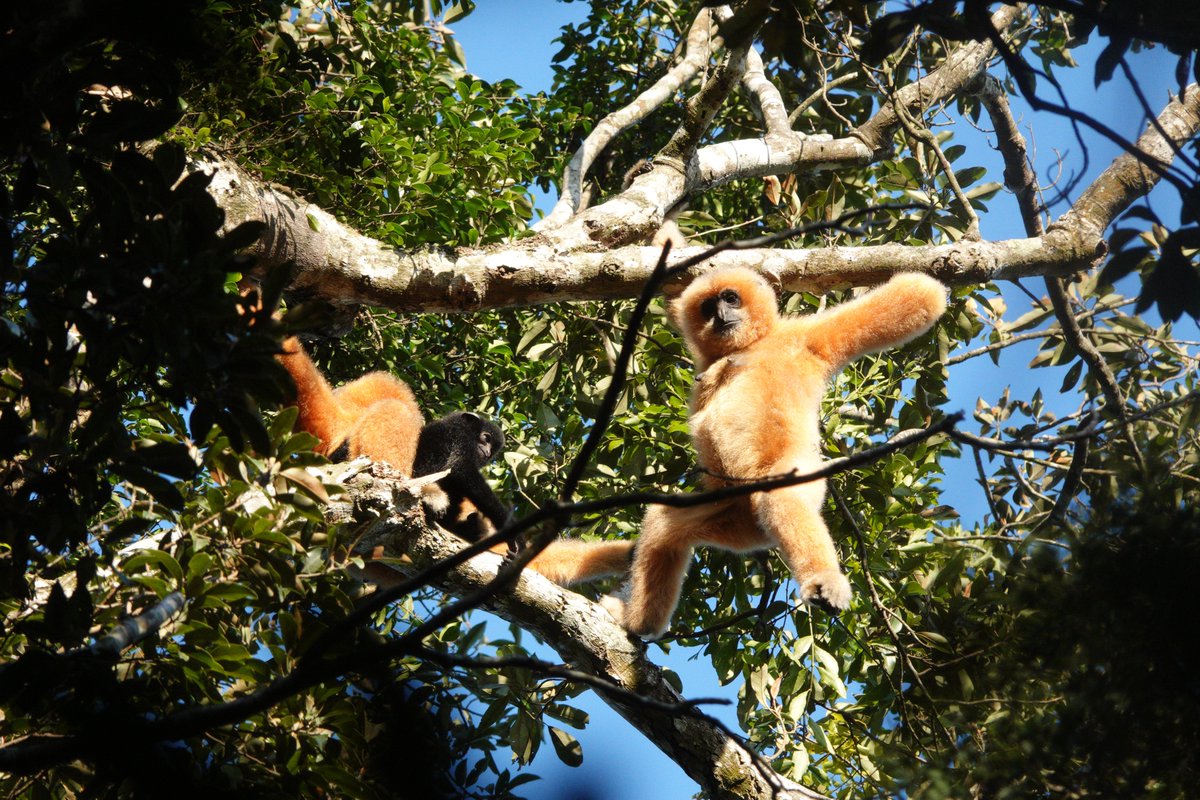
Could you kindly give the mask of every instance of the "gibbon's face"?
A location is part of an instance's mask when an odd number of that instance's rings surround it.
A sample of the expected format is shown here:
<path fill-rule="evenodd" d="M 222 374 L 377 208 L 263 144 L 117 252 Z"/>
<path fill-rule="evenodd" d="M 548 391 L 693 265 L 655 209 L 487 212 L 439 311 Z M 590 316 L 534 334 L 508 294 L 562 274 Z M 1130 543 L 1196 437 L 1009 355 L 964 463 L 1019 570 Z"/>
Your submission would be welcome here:
<path fill-rule="evenodd" d="M 681 329 L 691 349 L 704 360 L 711 361 L 746 348 L 772 331 L 778 318 L 774 292 L 764 278 L 749 269 L 732 268 L 712 271 L 697 279 L 672 303 L 671 316 Z"/>
<path fill-rule="evenodd" d="M 720 291 L 717 295 L 706 298 L 700 305 L 700 309 L 703 316 L 708 322 L 714 335 L 722 337 L 732 334 L 745 319 L 746 312 L 742 307 L 741 296 L 735 288 L 727 287 Z"/>
<path fill-rule="evenodd" d="M 486 429 L 480 432 L 477 446 L 478 450 L 480 463 L 487 463 L 491 461 L 496 452 L 496 446 L 491 435 Z"/>
<path fill-rule="evenodd" d="M 468 415 L 476 421 L 479 428 L 476 441 L 476 449 L 479 465 L 487 464 L 499 454 L 504 444 L 504 435 L 498 426 L 490 420 L 480 415 L 472 413 Z"/>

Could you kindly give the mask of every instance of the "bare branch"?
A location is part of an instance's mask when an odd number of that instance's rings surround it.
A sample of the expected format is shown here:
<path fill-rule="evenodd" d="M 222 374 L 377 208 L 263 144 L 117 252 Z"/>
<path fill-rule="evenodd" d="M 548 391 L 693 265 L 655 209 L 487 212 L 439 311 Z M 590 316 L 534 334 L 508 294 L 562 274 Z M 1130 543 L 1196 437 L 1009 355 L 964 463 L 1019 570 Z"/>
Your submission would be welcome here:
<path fill-rule="evenodd" d="M 1063 278 L 1056 276 L 1046 276 L 1045 282 L 1050 300 L 1065 339 L 1081 357 L 1104 393 L 1109 412 L 1122 422 L 1124 433 L 1134 462 L 1142 473 L 1146 473 L 1146 464 L 1128 421 L 1125 399 L 1106 360 L 1082 329 L 1071 305 Z M 1025 143 L 1014 122 L 1006 98 L 994 83 L 986 84 L 981 96 L 997 130 L 999 146 L 1005 161 L 1006 184 L 1017 196 L 1027 233 L 1031 236 L 1041 236 L 1044 232 L 1036 204 L 1036 179 L 1025 158 Z M 1145 139 L 1148 147 L 1153 145 L 1146 137 L 1154 135 L 1164 142 L 1168 136 L 1160 120 L 1139 141 L 1139 147 Z M 1081 440 L 1076 446 L 1073 460 L 1086 459 L 1087 443 Z M 1066 499 L 1060 498 L 1051 517 L 1059 517 L 1070 499 L 1068 494 Z M 1073 461 L 1068 477 L 1074 476 L 1075 480 L 1067 484 L 1073 491 L 1078 485 L 1079 474 Z M 1150 175 L 1139 162 L 1134 162 L 1144 183 Z M 1131 157 L 1124 153 L 1118 160 Z M 1148 184 L 1142 191 L 1148 191 Z"/>
<path fill-rule="evenodd" d="M 677 763 L 714 798 L 814 798 L 820 796 L 772 772 L 743 741 L 706 718 L 663 711 L 662 707 L 675 707 L 684 702 L 659 669 L 645 657 L 645 645 L 633 639 L 602 610 L 583 596 L 561 589 L 533 572 L 522 572 L 510 590 L 493 595 L 483 604 L 491 611 L 522 626 L 553 647 L 571 668 L 590 675 L 606 675 L 625 692 L 599 692 L 604 700 Z M 364 545 L 407 556 L 403 562 L 397 560 L 396 568 L 410 575 L 424 572 L 462 549 L 462 542 L 437 530 L 410 532 L 390 528 L 385 517 L 379 520 Z M 484 554 L 459 565 L 436 582 L 436 586 L 460 598 L 482 591 L 496 578 L 501 559 L 495 554 Z"/>
<path fill-rule="evenodd" d="M 746 70 L 741 80 L 746 88 L 756 100 L 768 133 L 779 135 L 791 133 L 790 120 L 782 97 L 777 87 L 766 77 L 761 56 L 753 49 L 749 49 L 746 58 Z"/>
<path fill-rule="evenodd" d="M 997 136 L 997 144 L 1005 163 L 1004 178 L 1006 187 L 1016 195 L 1026 231 L 1030 235 L 1041 235 L 1043 231 L 1038 203 L 1036 178 L 1027 158 L 1027 145 L 1012 115 L 1006 94 L 999 80 L 990 75 L 985 75 L 977 93 L 988 113 Z"/>
<path fill-rule="evenodd" d="M 1099 240 L 1105 230 L 1124 210 L 1158 183 L 1162 173 L 1146 166 L 1145 162 L 1169 164 L 1182 143 L 1194 137 L 1200 129 L 1200 86 L 1191 83 L 1181 96 L 1172 99 L 1134 145 L 1140 155 L 1124 152 L 1083 192 L 1072 208 L 1050 226 L 1051 235 L 1057 230 L 1072 231 L 1074 235 Z"/>
<path fill-rule="evenodd" d="M 87 649 L 96 654 L 115 657 L 123 650 L 161 628 L 170 618 L 182 610 L 185 604 L 184 596 L 179 592 L 171 592 L 150 608 L 134 617 L 123 621 L 107 634 L 96 641 Z"/>
<path fill-rule="evenodd" d="M 969 200 L 961 187 L 950 161 L 945 155 L 936 138 L 930 129 L 910 116 L 902 105 L 896 105 L 897 117 L 905 131 L 909 136 L 919 141 L 931 150 L 934 154 L 950 189 L 959 203 L 968 222 L 967 230 L 963 233 L 963 238 L 969 240 L 978 240 L 980 236 L 979 218 Z"/>
<path fill-rule="evenodd" d="M 1047 277 L 1045 281 L 1050 299 L 1066 340 L 1079 354 L 1100 386 L 1106 400 L 1105 409 L 1122 423 L 1123 432 L 1130 449 L 1131 458 L 1143 476 L 1147 474 L 1146 464 L 1128 420 L 1125 398 L 1112 371 L 1103 355 L 1083 332 L 1074 316 L 1063 280 L 1058 277 Z"/>
<path fill-rule="evenodd" d="M 827 99 L 827 91 L 855 80 L 859 76 L 854 73 L 847 73 L 823 83 L 820 89 L 814 92 L 807 98 L 800 102 L 788 117 L 788 124 L 789 128 L 797 122 L 806 110 L 818 100 Z"/>
<path fill-rule="evenodd" d="M 656 109 L 668 101 L 709 62 L 713 52 L 721 46 L 721 40 L 715 30 L 710 9 L 704 7 L 698 14 L 687 35 L 684 58 L 654 84 L 627 106 L 611 113 L 600 120 L 577 150 L 564 173 L 560 198 L 549 214 L 532 228 L 536 230 L 547 231 L 562 224 L 581 208 L 582 187 L 587 173 L 595 159 L 619 133 L 640 122 Z"/>
<path fill-rule="evenodd" d="M 887 104 L 870 120 L 853 133 L 874 153 L 885 154 L 890 151 L 892 133 L 900 123 L 896 107 L 902 107 L 911 116 L 918 116 L 934 103 L 965 91 L 975 83 L 997 51 L 992 42 L 974 42 L 951 51 L 943 64 L 923 77 L 897 91 L 895 98 Z M 991 23 L 996 31 L 1005 31 L 1021 16 L 1021 8 L 1017 6 L 1004 6 L 992 15 Z"/>

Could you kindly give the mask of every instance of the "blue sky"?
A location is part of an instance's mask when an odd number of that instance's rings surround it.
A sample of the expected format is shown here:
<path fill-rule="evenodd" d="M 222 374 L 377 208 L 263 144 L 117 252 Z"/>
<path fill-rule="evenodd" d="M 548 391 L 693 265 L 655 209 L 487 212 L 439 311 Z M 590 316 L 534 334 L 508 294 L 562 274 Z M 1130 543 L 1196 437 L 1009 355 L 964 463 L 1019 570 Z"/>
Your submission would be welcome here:
<path fill-rule="evenodd" d="M 584 731 L 570 731 L 583 743 L 584 763 L 575 770 L 560 765 L 547 741 L 532 766 L 544 779 L 521 789 L 530 800 L 569 800 L 573 798 L 688 798 L 699 788 L 671 761 L 590 692 L 572 702 L 590 715 L 590 723 Z M 552 57 L 559 47 L 554 42 L 563 24 L 584 20 L 588 3 L 565 4 L 548 0 L 483 0 L 471 15 L 451 25 L 466 54 L 468 71 L 492 81 L 510 77 L 531 93 L 550 90 Z M 1012 384 L 1015 396 L 1028 396 L 1036 385 L 1042 386 L 1050 407 L 1060 412 L 1074 410 L 1076 399 L 1055 397 L 1065 370 L 1027 370 L 1037 343 L 1005 349 L 997 367 L 984 357 L 951 368 L 951 406 L 970 413 L 981 396 L 991 401 Z M 1043 184 L 1052 183 L 1060 156 L 1067 172 L 1082 172 L 1081 190 L 1120 153 L 1117 146 L 1092 134 L 1085 137 L 1090 161 L 1085 168 L 1082 149 L 1069 125 L 1059 118 L 1032 111 L 1017 99 L 1013 101 L 1014 113 L 1029 142 L 1035 168 Z M 1120 78 L 1094 89 L 1090 64 L 1103 47 L 1094 43 L 1075 51 L 1076 60 L 1088 66 L 1058 73 L 1071 102 L 1131 140 L 1142 133 L 1144 119 L 1136 99 Z M 673 647 L 668 655 L 651 645 L 650 658 L 680 674 L 687 697 L 735 697 L 741 681 L 721 688 L 710 664 L 696 649 Z M 1160 48 L 1136 57 L 1135 68 L 1151 106 L 1159 109 L 1173 84 L 1175 58 Z M 948 465 L 945 498 L 969 520 L 983 514 L 983 495 L 976 483 L 974 466 L 960 461 L 961 469 Z M 980 218 L 984 239 L 1016 238 L 1025 236 L 1014 198 L 1002 192 L 988 202 L 990 212 Z M 954 125 L 955 141 L 968 147 L 964 160 L 989 168 L 988 180 L 1002 181 L 1002 159 L 989 145 L 995 139 L 963 122 Z M 1006 287 L 1007 319 L 1014 319 L 1030 307 L 1028 298 L 1015 287 Z M 1157 211 L 1170 222 L 1176 218 L 1169 192 L 1160 190 L 1152 195 Z M 710 707 L 709 711 L 735 730 L 739 729 L 733 707 Z M 1033 295 L 1044 295 L 1040 279 L 1026 282 Z M 556 654 L 544 648 L 539 655 L 557 661 Z M 1055 217 L 1066 209 L 1065 202 L 1051 209 Z M 1123 288 L 1127 294 L 1136 294 L 1136 285 Z"/>

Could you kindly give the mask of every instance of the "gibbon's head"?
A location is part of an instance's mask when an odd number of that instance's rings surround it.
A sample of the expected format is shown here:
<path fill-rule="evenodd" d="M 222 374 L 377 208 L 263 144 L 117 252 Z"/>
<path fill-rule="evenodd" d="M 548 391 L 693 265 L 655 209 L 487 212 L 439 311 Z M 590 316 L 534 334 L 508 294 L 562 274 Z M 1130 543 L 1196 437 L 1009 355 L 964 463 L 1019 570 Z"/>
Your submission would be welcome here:
<path fill-rule="evenodd" d="M 704 369 L 713 361 L 746 348 L 772 332 L 779 318 L 775 293 L 764 277 L 747 268 L 727 268 L 712 271 L 693 281 L 669 306 L 670 319 L 678 326 L 697 361 L 697 368 Z"/>
<path fill-rule="evenodd" d="M 505 438 L 499 426 L 488 417 L 474 412 L 455 411 L 426 426 L 429 431 L 437 431 L 437 437 L 443 441 L 455 452 L 464 456 L 470 453 L 474 466 L 481 467 L 497 457 L 503 450 Z M 431 432 L 430 437 L 436 435 Z"/>
<path fill-rule="evenodd" d="M 498 456 L 503 450 L 505 438 L 502 431 L 497 424 L 490 419 L 474 412 L 461 412 L 463 416 L 472 420 L 474 424 L 472 430 L 476 431 L 476 446 L 480 465 L 488 463 Z"/>

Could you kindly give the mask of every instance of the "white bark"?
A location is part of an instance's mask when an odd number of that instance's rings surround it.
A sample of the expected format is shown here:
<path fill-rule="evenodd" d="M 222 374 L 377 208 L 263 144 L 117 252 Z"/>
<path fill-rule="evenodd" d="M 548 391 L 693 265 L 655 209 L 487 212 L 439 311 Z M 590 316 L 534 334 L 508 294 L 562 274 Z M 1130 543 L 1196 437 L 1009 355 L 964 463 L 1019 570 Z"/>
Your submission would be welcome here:
<path fill-rule="evenodd" d="M 651 87 L 642 93 L 630 105 L 609 114 L 598 123 L 575 153 L 564 174 L 560 198 L 550 213 L 542 220 L 533 226 L 534 230 L 547 231 L 567 221 L 581 206 L 584 179 L 594 160 L 618 134 L 642 121 L 656 109 L 668 101 L 707 64 L 713 52 L 721 44 L 713 25 L 711 10 L 704 8 L 699 12 L 688 33 L 683 59 Z"/>
<path fill-rule="evenodd" d="M 216 175 L 210 190 L 226 210 L 229 226 L 250 219 L 269 219 L 268 230 L 256 252 L 267 266 L 291 259 L 298 264 L 293 287 L 338 304 L 366 303 L 407 311 L 460 312 L 557 302 L 635 297 L 661 255 L 658 248 L 634 245 L 599 250 L 593 241 L 568 246 L 537 235 L 514 243 L 452 254 L 440 251 L 397 252 L 338 223 L 326 213 L 278 189 L 255 184 L 229 162 L 210 161 L 197 165 Z M 1066 274 L 1088 268 L 1103 251 L 1100 220 L 1087 224 L 1088 236 L 1080 231 L 1077 214 L 1068 216 L 1044 236 L 1036 238 L 920 246 L 894 244 L 809 250 L 765 248 L 723 252 L 706 263 L 704 269 L 737 264 L 769 272 L 790 289 L 816 292 L 879 283 L 900 270 L 930 273 L 950 286 L 1035 275 Z M 629 222 L 620 218 L 624 201 L 593 208 L 595 225 L 612 230 Z M 672 264 L 700 252 L 700 248 L 684 248 L 671 254 Z M 1200 120 L 1184 114 L 1188 131 L 1200 127 Z"/>

